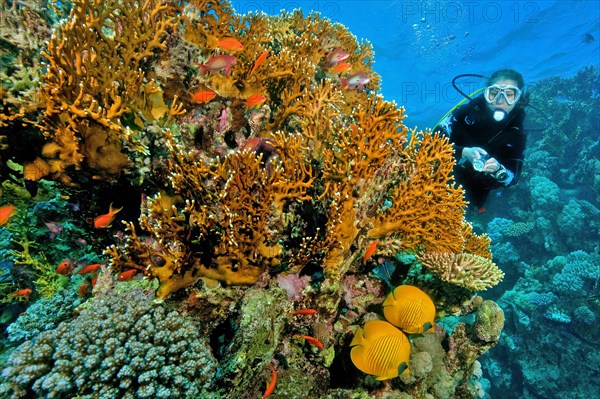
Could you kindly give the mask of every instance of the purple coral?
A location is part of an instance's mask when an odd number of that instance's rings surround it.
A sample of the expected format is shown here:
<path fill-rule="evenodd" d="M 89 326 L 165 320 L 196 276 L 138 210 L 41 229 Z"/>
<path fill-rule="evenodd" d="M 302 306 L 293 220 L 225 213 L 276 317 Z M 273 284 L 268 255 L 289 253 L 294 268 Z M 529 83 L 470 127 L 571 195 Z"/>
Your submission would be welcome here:
<path fill-rule="evenodd" d="M 310 280 L 310 276 L 303 276 L 301 277 L 297 274 L 291 274 L 284 276 L 280 274 L 277 276 L 277 280 L 279 287 L 285 291 L 289 300 L 297 301 L 301 299 L 302 295 L 302 292 Z"/>

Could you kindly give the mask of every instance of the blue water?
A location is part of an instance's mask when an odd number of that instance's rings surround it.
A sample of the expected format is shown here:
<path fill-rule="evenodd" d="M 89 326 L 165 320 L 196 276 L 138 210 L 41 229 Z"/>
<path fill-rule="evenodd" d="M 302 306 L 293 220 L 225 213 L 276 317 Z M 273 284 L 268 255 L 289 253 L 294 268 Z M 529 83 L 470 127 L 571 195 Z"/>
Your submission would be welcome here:
<path fill-rule="evenodd" d="M 583 67 L 591 65 L 600 66 L 600 2 L 596 1 L 371 1 L 358 0 L 329 1 L 271 1 L 232 1 L 237 12 L 259 10 L 276 15 L 281 9 L 290 10 L 300 7 L 307 13 L 313 10 L 348 27 L 360 39 L 366 39 L 372 43 L 375 51 L 375 70 L 382 76 L 382 93 L 386 98 L 406 107 L 408 118 L 405 122 L 410 127 L 433 127 L 443 115 L 463 98 L 451 87 L 452 78 L 461 73 L 489 74 L 500 68 L 511 67 L 522 73 L 527 83 L 533 83 L 552 76 L 570 77 Z M 481 81 L 466 81 L 464 87 L 473 91 L 480 87 Z M 593 41 L 586 40 L 586 34 L 593 36 Z"/>

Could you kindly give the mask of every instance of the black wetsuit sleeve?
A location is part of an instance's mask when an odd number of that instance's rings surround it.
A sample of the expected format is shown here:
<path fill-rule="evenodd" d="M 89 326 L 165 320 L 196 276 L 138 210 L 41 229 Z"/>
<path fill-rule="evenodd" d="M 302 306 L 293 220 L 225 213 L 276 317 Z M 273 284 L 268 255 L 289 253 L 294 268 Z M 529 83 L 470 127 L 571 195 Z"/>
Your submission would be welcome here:
<path fill-rule="evenodd" d="M 524 112 L 522 111 L 511 125 L 510 130 L 512 137 L 511 146 L 507 148 L 506 147 L 500 157 L 499 161 L 502 165 L 513 173 L 514 177 L 510 184 L 511 185 L 515 184 L 518 180 L 521 174 L 524 161 L 524 155 L 526 147 L 527 138 L 523 128 Z"/>
<path fill-rule="evenodd" d="M 454 111 L 450 118 L 449 127 L 449 139 L 453 146 L 455 152 L 455 156 L 457 163 L 462 157 L 462 152 L 465 147 L 473 146 L 472 139 L 473 133 L 470 128 L 465 119 L 467 118 L 468 113 L 472 111 L 472 104 L 465 104 Z"/>

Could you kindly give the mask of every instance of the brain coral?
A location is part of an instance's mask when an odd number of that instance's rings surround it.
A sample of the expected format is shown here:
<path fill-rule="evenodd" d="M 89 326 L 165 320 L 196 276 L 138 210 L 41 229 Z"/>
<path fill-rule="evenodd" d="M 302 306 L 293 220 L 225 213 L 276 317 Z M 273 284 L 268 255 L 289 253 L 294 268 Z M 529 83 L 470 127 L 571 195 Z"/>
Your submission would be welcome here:
<path fill-rule="evenodd" d="M 207 345 L 197 337 L 198 333 L 194 323 L 175 312 L 168 312 L 164 307 L 152 303 L 150 298 L 140 290 L 123 293 L 113 292 L 109 295 L 101 295 L 73 321 L 61 323 L 56 329 L 42 332 L 34 339 L 26 342 L 16 349 L 10 357 L 0 379 L 0 398 L 111 398 L 196 398 L 214 374 L 216 363 Z"/>

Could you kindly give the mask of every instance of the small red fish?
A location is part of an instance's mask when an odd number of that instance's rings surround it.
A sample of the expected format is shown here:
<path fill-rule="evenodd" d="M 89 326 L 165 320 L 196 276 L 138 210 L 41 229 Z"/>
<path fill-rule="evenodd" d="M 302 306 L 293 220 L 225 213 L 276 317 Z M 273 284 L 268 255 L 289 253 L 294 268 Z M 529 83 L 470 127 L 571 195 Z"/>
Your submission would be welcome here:
<path fill-rule="evenodd" d="M 340 74 L 348 70 L 353 66 L 350 64 L 345 62 L 341 62 L 330 68 L 328 68 L 329 72 L 336 74 Z"/>
<path fill-rule="evenodd" d="M 335 48 L 327 57 L 327 67 L 330 68 L 347 59 L 350 57 L 350 54 L 344 50 L 340 48 Z"/>
<path fill-rule="evenodd" d="M 259 107 L 261 105 L 266 101 L 266 97 L 262 94 L 252 94 L 246 101 L 246 105 L 248 109 L 255 108 Z"/>
<path fill-rule="evenodd" d="M 137 272 L 137 269 L 131 269 L 120 273 L 118 276 L 118 281 L 126 281 L 130 280 L 134 277 Z"/>
<path fill-rule="evenodd" d="M 257 58 L 252 69 L 250 73 L 250 75 L 264 62 L 269 55 L 269 51 L 265 51 Z"/>
<path fill-rule="evenodd" d="M 66 260 L 57 266 L 56 271 L 57 273 L 63 275 L 68 275 L 73 271 L 74 267 L 74 265 L 68 260 Z"/>
<path fill-rule="evenodd" d="M 214 99 L 217 95 L 215 92 L 208 90 L 203 90 L 192 94 L 192 100 L 198 103 L 207 103 Z"/>
<path fill-rule="evenodd" d="M 15 297 L 23 298 L 27 301 L 29 301 L 29 296 L 31 295 L 32 291 L 30 288 L 27 288 L 16 291 L 15 294 L 14 292 Z"/>
<path fill-rule="evenodd" d="M 372 242 L 365 252 L 363 259 L 363 265 L 365 265 L 368 260 L 375 254 L 377 248 L 378 242 L 376 241 Z"/>
<path fill-rule="evenodd" d="M 235 56 L 220 54 L 222 55 L 216 55 L 207 60 L 205 64 L 198 64 L 201 69 L 203 74 L 212 73 L 217 73 L 222 71 L 226 74 L 228 74 L 232 66 L 236 63 L 237 59 Z"/>
<path fill-rule="evenodd" d="M 218 47 L 225 50 L 232 51 L 241 51 L 245 48 L 244 47 L 237 39 L 229 37 L 230 38 L 224 38 L 218 41 L 216 45 L 216 47 Z"/>
<path fill-rule="evenodd" d="M 477 214 L 482 214 L 486 212 L 488 210 L 484 207 L 482 207 L 477 210 Z"/>
<path fill-rule="evenodd" d="M 293 311 L 288 314 L 292 315 L 312 315 L 317 314 L 317 310 L 311 309 L 298 309 L 300 310 Z"/>
<path fill-rule="evenodd" d="M 80 296 L 87 296 L 87 295 L 89 292 L 90 286 L 87 282 L 83 282 L 79 287 L 79 292 Z"/>
<path fill-rule="evenodd" d="M 111 227 L 111 225 L 114 219 L 116 213 L 117 213 L 123 208 L 114 209 L 112 206 L 112 202 L 109 207 L 109 212 L 106 214 L 99 216 L 94 219 L 94 227 L 97 228 L 107 228 Z"/>
<path fill-rule="evenodd" d="M 271 371 L 271 379 L 267 386 L 263 395 L 263 399 L 266 399 L 274 390 L 276 385 L 277 379 L 277 375 L 275 370 L 273 366 L 269 364 Z"/>
<path fill-rule="evenodd" d="M 91 265 L 87 265 L 80 269 L 77 273 L 81 275 L 96 272 L 99 270 L 102 265 L 100 264 L 89 264 Z"/>
<path fill-rule="evenodd" d="M 315 346 L 319 349 L 321 349 L 323 348 L 323 344 L 316 338 L 310 336 L 304 335 L 296 335 L 293 337 L 297 338 L 301 338 L 305 340 L 311 344 Z"/>
<path fill-rule="evenodd" d="M 17 213 L 17 208 L 13 205 L 8 204 L 10 205 L 5 205 L 1 207 L 0 208 L 0 226 L 2 226 L 7 223 L 8 220 Z"/>
<path fill-rule="evenodd" d="M 370 81 L 370 77 L 367 76 L 362 70 L 352 75 L 347 78 L 341 78 L 342 88 L 354 88 L 352 89 L 362 90 L 366 84 Z"/>

